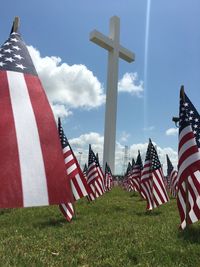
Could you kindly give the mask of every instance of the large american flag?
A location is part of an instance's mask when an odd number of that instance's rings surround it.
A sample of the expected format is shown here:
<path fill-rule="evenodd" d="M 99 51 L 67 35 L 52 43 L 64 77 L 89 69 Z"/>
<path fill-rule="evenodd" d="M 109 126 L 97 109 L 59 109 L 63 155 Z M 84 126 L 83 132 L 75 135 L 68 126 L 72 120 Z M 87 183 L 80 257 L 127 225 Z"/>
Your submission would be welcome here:
<path fill-rule="evenodd" d="M 180 96 L 179 124 L 179 144 L 178 155 L 179 159 L 178 164 L 178 187 L 177 202 L 181 220 L 181 228 L 184 229 L 188 223 L 189 224 L 194 223 L 200 219 L 200 154 L 199 150 L 200 144 L 200 117 L 196 109 L 193 105 L 190 100 L 184 92 L 184 88 L 182 86 Z"/>
<path fill-rule="evenodd" d="M 101 196 L 105 191 L 104 179 L 102 171 L 97 158 L 96 157 L 91 147 L 91 145 L 89 145 L 89 150 L 88 163 L 87 182 L 90 187 L 92 191 L 92 194 L 90 194 L 90 200 L 92 200 Z"/>
<path fill-rule="evenodd" d="M 1 116 L 0 121 L 0 153 L 1 151 L 0 164 L 1 181 L 0 192 L 0 208 L 39 206 L 43 205 L 56 204 L 72 200 L 70 185 L 66 180 L 66 175 L 62 152 L 55 122 L 53 114 L 42 86 L 26 46 L 18 32 L 11 32 L 9 38 L 0 48 L 0 112 Z"/>
<path fill-rule="evenodd" d="M 60 117 L 58 120 L 58 128 L 60 139 L 62 146 L 67 175 L 69 180 L 70 180 L 72 192 L 75 200 L 77 200 L 86 196 L 91 192 L 83 173 L 75 156 L 66 136 L 65 135 L 61 122 Z M 73 207 L 71 203 L 63 203 L 59 206 L 62 212 L 67 219 L 69 221 L 70 221 L 74 213 Z"/>
<path fill-rule="evenodd" d="M 174 168 L 170 160 L 168 155 L 166 155 L 167 161 L 167 177 L 168 185 L 170 192 L 173 197 L 176 197 L 177 196 L 178 182 L 178 177 L 177 172 Z"/>
<path fill-rule="evenodd" d="M 147 209 L 151 210 L 152 209 L 169 201 L 169 200 L 166 189 L 164 183 L 164 176 L 161 164 L 159 160 L 157 152 L 150 139 L 149 142 L 144 168 L 142 172 L 141 182 L 141 186 L 143 190 L 143 192 L 147 201 Z"/>

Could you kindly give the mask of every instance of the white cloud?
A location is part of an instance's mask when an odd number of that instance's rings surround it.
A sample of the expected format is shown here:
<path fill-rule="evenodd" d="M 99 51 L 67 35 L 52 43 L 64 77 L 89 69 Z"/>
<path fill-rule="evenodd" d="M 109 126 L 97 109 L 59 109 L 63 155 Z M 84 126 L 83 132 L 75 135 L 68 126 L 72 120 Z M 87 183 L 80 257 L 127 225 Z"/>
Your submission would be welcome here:
<path fill-rule="evenodd" d="M 103 152 L 103 142 L 104 138 L 98 133 L 92 132 L 90 133 L 84 134 L 76 138 L 70 139 L 69 141 L 78 159 L 80 159 L 80 155 L 79 152 L 81 152 L 81 160 L 82 166 L 88 162 L 88 145 L 91 144 L 94 152 L 99 154 L 100 164 L 102 164 Z M 160 161 L 163 166 L 164 173 L 166 174 L 167 170 L 166 153 L 168 155 L 175 169 L 177 165 L 177 152 L 170 147 L 164 147 L 156 146 Z M 115 174 L 122 174 L 124 170 L 124 150 L 125 146 L 119 142 L 116 142 L 115 161 Z M 139 143 L 137 144 L 133 144 L 129 146 L 128 153 L 128 159 L 130 162 L 133 157 L 136 161 L 139 149 L 144 164 L 148 143 Z"/>
<path fill-rule="evenodd" d="M 130 137 L 130 134 L 125 131 L 123 131 L 120 137 L 120 142 L 127 142 L 129 137 Z"/>
<path fill-rule="evenodd" d="M 178 133 L 178 128 L 171 128 L 167 129 L 165 133 L 166 133 L 167 136 L 176 136 Z"/>
<path fill-rule="evenodd" d="M 71 66 L 66 63 L 61 63 L 61 58 L 57 57 L 51 56 L 42 57 L 37 49 L 30 45 L 28 48 L 36 69 L 44 87 L 47 94 L 48 98 L 53 105 L 55 111 L 63 116 L 67 116 L 71 114 L 71 109 L 76 108 L 83 108 L 88 109 L 95 108 L 104 104 L 105 100 L 105 96 L 103 92 L 103 88 L 101 84 L 91 71 L 87 69 L 86 65 L 77 65 L 75 64 Z"/>
<path fill-rule="evenodd" d="M 138 75 L 135 71 L 135 73 L 125 73 L 122 78 L 118 83 L 118 86 L 119 92 L 127 92 L 132 94 L 133 95 L 137 95 L 135 96 L 141 97 L 144 90 L 143 85 L 143 81 L 138 81 Z"/>

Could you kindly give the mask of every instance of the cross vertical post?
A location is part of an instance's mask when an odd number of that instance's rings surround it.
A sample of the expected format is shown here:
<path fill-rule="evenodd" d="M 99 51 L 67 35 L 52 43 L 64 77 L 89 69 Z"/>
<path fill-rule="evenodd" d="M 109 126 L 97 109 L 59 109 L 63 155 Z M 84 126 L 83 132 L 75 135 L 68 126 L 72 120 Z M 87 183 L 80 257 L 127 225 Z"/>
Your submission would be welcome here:
<path fill-rule="evenodd" d="M 110 33 L 108 37 L 99 32 L 95 30 L 90 33 L 90 41 L 94 42 L 108 51 L 108 58 L 107 81 L 106 106 L 105 115 L 104 141 L 103 160 L 103 170 L 105 170 L 106 161 L 111 169 L 112 173 L 116 172 L 115 171 L 115 157 L 116 123 L 117 106 L 118 72 L 118 65 L 119 57 L 125 60 L 129 63 L 133 61 L 135 57 L 133 53 L 128 50 L 120 45 L 120 20 L 118 16 L 113 16 L 110 20 Z"/>

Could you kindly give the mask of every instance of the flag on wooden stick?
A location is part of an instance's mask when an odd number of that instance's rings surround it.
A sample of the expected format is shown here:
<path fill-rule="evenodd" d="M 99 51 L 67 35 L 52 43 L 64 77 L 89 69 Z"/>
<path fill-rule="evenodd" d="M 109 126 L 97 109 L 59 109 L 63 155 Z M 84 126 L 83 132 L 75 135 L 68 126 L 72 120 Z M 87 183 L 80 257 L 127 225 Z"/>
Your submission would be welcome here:
<path fill-rule="evenodd" d="M 70 181 L 72 192 L 75 200 L 77 200 L 86 196 L 91 193 L 91 191 L 88 185 L 83 173 L 75 156 L 66 136 L 65 135 L 61 122 L 60 117 L 58 120 L 58 128 L 60 139 L 62 146 L 65 165 L 68 178 Z M 74 212 L 74 211 L 72 203 L 66 202 L 68 203 L 63 203 L 59 206 L 62 212 L 68 221 L 72 219 Z"/>
<path fill-rule="evenodd" d="M 194 223 L 200 219 L 200 154 L 199 150 L 200 146 L 200 118 L 199 114 L 196 109 L 187 96 L 184 92 L 184 86 L 181 87 L 180 98 L 179 123 L 179 134 L 178 165 L 178 186 L 177 203 L 181 220 L 181 225 L 179 226 L 183 229 L 188 225 Z"/>
<path fill-rule="evenodd" d="M 167 161 L 167 175 L 168 187 L 170 192 L 173 197 L 176 197 L 177 193 L 178 185 L 178 177 L 177 172 L 174 168 L 170 160 L 168 155 L 166 155 Z"/>
<path fill-rule="evenodd" d="M 149 142 L 144 167 L 142 172 L 141 181 L 141 188 L 147 202 L 147 209 L 150 210 L 159 206 L 169 201 L 169 200 L 166 189 L 164 183 L 164 176 L 161 164 L 159 160 L 157 152 L 151 141 L 150 139 Z"/>
<path fill-rule="evenodd" d="M 70 186 L 66 179 L 66 174 L 61 147 L 53 114 L 42 86 L 26 46 L 21 37 L 14 26 L 8 39 L 0 48 L 0 112 L 1 116 L 0 121 L 0 153 L 1 151 L 0 164 L 1 181 L 0 192 L 0 208 L 7 208 L 37 206 L 56 204 L 63 202 L 72 201 L 72 196 Z"/>

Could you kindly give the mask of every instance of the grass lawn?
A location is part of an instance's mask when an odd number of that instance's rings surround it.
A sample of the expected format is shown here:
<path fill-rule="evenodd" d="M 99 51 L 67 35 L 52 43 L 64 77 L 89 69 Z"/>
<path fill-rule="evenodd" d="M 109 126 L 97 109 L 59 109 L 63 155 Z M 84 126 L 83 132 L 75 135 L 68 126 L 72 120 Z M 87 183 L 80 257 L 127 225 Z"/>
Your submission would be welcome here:
<path fill-rule="evenodd" d="M 90 267 L 95 266 L 107 267 L 111 266 L 115 267 L 150 266 L 154 267 L 165 266 L 169 267 L 176 266 L 190 267 L 193 266 L 197 267 L 200 266 L 200 223 L 196 223 L 186 231 L 181 231 L 178 229 L 179 223 L 179 217 L 176 205 L 176 200 L 172 199 L 169 203 L 158 208 L 148 215 L 145 210 L 146 203 L 140 200 L 139 196 L 135 194 L 126 192 L 119 188 L 114 188 L 111 192 L 107 193 L 102 197 L 93 203 L 88 203 L 86 199 L 81 200 L 76 203 L 76 217 L 71 223 L 67 223 L 57 207 L 56 206 L 50 207 L 3 210 L 0 213 L 0 266 L 59 266 L 75 266 Z"/>

